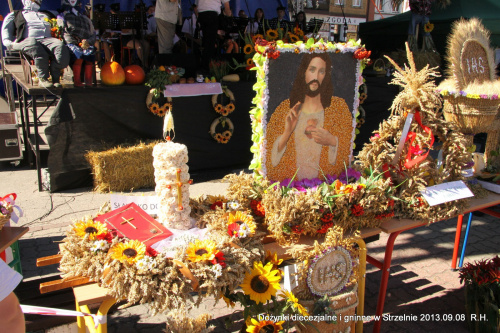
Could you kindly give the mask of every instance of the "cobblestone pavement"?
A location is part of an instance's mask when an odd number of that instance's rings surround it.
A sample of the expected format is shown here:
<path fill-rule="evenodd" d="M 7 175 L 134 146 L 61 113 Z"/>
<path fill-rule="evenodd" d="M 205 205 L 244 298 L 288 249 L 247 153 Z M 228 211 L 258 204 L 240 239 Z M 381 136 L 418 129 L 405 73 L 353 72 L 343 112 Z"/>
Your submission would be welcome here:
<path fill-rule="evenodd" d="M 398 316 L 382 323 L 381 332 L 468 332 L 465 320 L 464 295 L 457 271 L 451 270 L 451 259 L 456 227 L 456 218 L 404 232 L 396 239 L 384 310 L 384 314 Z M 18 196 L 17 204 L 23 209 L 25 214 L 18 225 L 30 226 L 30 230 L 19 242 L 25 282 L 57 275 L 57 267 L 51 266 L 37 268 L 35 264 L 36 258 L 57 253 L 58 244 L 72 220 L 94 214 L 110 195 L 93 193 L 89 188 L 57 193 L 37 192 L 36 170 L 0 164 L 1 193 L 17 192 Z M 485 215 L 474 217 L 465 259 L 466 262 L 492 257 L 500 253 L 500 224 L 498 219 Z M 146 305 L 137 305 L 119 311 L 114 306 L 108 319 L 108 332 L 163 332 L 165 315 L 150 316 Z M 214 318 L 211 323 L 216 326 L 215 332 L 237 332 L 241 326 L 241 317 L 237 309 L 227 309 L 223 301 L 213 306 L 213 300 L 206 300 L 201 307 L 191 312 L 192 317 L 202 313 L 211 313 Z M 369 264 L 367 268 L 365 316 L 373 316 L 376 308 L 381 272 Z M 191 195 L 223 193 L 226 184 L 213 182 L 192 185 Z M 378 259 L 383 259 L 388 234 L 381 234 L 380 239 L 367 245 L 369 254 Z M 68 324 L 59 327 L 47 328 L 44 332 L 76 332 L 76 324 Z M 364 327 L 365 332 L 372 331 L 374 321 L 367 318 Z M 232 327 L 226 329 L 225 322 L 235 323 Z M 153 191 L 143 191 L 144 195 L 153 195 Z"/>

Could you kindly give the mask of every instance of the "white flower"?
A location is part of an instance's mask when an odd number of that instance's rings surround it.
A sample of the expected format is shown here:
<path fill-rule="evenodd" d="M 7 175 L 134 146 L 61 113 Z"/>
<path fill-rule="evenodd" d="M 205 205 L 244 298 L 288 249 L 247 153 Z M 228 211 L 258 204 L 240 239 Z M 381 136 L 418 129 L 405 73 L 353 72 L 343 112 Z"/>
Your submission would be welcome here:
<path fill-rule="evenodd" d="M 241 223 L 239 227 L 238 236 L 240 238 L 244 238 L 248 236 L 248 231 L 249 233 L 248 227 L 245 223 Z"/>
<path fill-rule="evenodd" d="M 210 268 L 215 274 L 215 278 L 217 278 L 221 276 L 222 276 L 222 266 L 220 264 L 216 264 L 210 267 Z"/>
<path fill-rule="evenodd" d="M 93 245 L 92 245 L 90 250 L 94 252 L 101 251 L 106 251 L 109 247 L 109 245 L 107 241 L 105 240 L 97 240 L 93 242 Z"/>
<path fill-rule="evenodd" d="M 227 203 L 228 208 L 232 210 L 236 210 L 239 209 L 240 205 L 238 201 L 234 200 L 236 201 L 231 201 Z"/>
<path fill-rule="evenodd" d="M 155 264 L 154 260 L 152 257 L 146 256 L 136 262 L 136 266 L 138 269 L 147 270 L 154 268 Z"/>

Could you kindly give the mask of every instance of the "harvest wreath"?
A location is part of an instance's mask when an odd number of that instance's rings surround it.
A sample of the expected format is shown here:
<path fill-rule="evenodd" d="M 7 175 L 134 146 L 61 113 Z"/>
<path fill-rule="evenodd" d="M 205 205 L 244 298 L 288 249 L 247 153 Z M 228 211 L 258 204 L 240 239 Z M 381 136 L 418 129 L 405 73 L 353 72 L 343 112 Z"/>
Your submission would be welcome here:
<path fill-rule="evenodd" d="M 210 127 L 210 133 L 213 138 L 219 143 L 221 143 L 225 144 L 229 141 L 232 136 L 234 130 L 234 126 L 232 122 L 229 118 L 223 116 L 215 119 L 212 123 Z M 217 128 L 219 124 L 221 125 L 223 130 L 224 131 L 218 133 Z M 224 128 L 229 128 L 227 129 Z"/>
<path fill-rule="evenodd" d="M 61 247 L 62 258 L 59 268 L 65 279 L 78 276 L 87 277 L 110 290 L 110 294 L 117 299 L 124 299 L 128 301 L 122 308 L 136 303 L 148 303 L 153 313 L 162 312 L 188 305 L 188 301 L 198 306 L 205 296 L 213 296 L 218 300 L 226 292 L 231 292 L 240 285 L 247 269 L 254 261 L 262 259 L 264 254 L 261 239 L 265 234 L 256 231 L 252 217 L 244 211 L 233 211 L 226 209 L 211 210 L 207 199 L 201 199 L 197 201 L 198 209 L 193 210 L 208 229 L 203 240 L 197 239 L 191 236 L 184 236 L 177 247 L 169 248 L 168 254 L 157 251 L 136 240 L 132 240 L 114 235 L 107 229 L 106 225 L 88 218 L 75 222 L 68 231 Z M 237 224 L 241 232 L 236 234 L 228 231 Z M 195 302 L 191 294 L 196 291 L 200 293 Z"/>
<path fill-rule="evenodd" d="M 222 87 L 223 94 L 226 95 L 229 99 L 229 103 L 225 105 L 222 105 L 222 101 L 220 104 L 218 101 L 218 97 L 222 95 L 222 94 L 216 94 L 212 95 L 212 105 L 215 111 L 225 117 L 226 116 L 231 113 L 235 110 L 235 98 L 233 93 L 226 87 Z"/>

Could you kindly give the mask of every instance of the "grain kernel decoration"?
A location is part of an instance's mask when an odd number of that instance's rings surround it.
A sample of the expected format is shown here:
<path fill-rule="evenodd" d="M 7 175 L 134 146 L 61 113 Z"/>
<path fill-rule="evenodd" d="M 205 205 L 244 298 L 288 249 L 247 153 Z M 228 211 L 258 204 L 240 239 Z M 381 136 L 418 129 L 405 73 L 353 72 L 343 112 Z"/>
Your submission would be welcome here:
<path fill-rule="evenodd" d="M 296 43 L 284 43 L 280 41 L 275 43 L 267 43 L 255 44 L 257 54 L 252 58 L 255 64 L 254 70 L 256 71 L 257 83 L 253 86 L 257 96 L 253 99 L 254 106 L 250 111 L 250 116 L 252 120 L 252 141 L 254 142 L 251 149 L 254 155 L 249 168 L 254 171 L 255 175 L 259 178 L 266 175 L 267 139 L 265 132 L 269 131 L 266 127 L 267 115 L 267 103 L 269 90 L 267 86 L 267 79 L 269 63 L 275 59 L 270 59 L 267 55 L 271 50 L 277 54 L 288 52 L 299 55 L 312 52 L 317 53 L 321 53 L 326 52 L 332 54 L 338 53 L 354 55 L 354 52 L 362 47 L 360 41 L 355 41 L 351 40 L 346 43 L 333 43 L 311 38 L 304 42 L 300 41 Z M 361 74 L 369 59 L 356 59 L 356 87 L 353 87 L 355 96 L 353 107 L 348 109 L 357 110 L 359 103 L 357 86 L 361 81 Z M 352 149 L 354 146 L 354 134 L 355 118 L 351 114 L 352 123 L 348 127 L 352 129 L 352 134 L 348 135 L 352 140 L 347 149 Z M 326 159 L 329 157 L 325 156 L 322 158 Z M 345 122 L 341 119 L 341 123 Z"/>

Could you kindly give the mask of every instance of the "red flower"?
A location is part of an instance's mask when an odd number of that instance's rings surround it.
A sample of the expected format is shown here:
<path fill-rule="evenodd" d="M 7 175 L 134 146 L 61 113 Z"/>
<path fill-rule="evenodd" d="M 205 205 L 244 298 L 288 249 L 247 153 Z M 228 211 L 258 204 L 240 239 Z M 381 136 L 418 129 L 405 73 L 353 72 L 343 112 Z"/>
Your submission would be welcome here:
<path fill-rule="evenodd" d="M 261 201 L 253 199 L 251 201 L 251 208 L 253 213 L 257 216 L 264 217 L 265 215 L 265 211 Z"/>
<path fill-rule="evenodd" d="M 389 200 L 387 205 L 389 206 L 387 207 L 394 207 L 395 201 L 392 199 Z"/>
<path fill-rule="evenodd" d="M 146 255 L 154 258 L 155 257 L 158 255 L 158 252 L 150 246 L 147 246 L 146 249 Z"/>
<path fill-rule="evenodd" d="M 331 228 L 333 226 L 333 222 L 331 222 L 323 224 L 321 228 L 316 232 L 322 234 L 323 234 L 327 232 L 329 228 Z"/>
<path fill-rule="evenodd" d="M 355 51 L 353 57 L 359 60 L 366 59 L 364 58 L 369 58 L 371 54 L 371 51 L 368 51 L 364 48 L 360 48 Z"/>
<path fill-rule="evenodd" d="M 303 232 L 303 228 L 298 225 L 295 225 L 291 227 L 292 232 L 294 232 L 296 234 L 301 234 Z"/>
<path fill-rule="evenodd" d="M 96 239 L 99 240 L 105 240 L 109 243 L 111 243 L 113 238 L 113 235 L 109 232 L 105 233 L 103 233 L 96 235 Z"/>
<path fill-rule="evenodd" d="M 210 204 L 210 209 L 215 210 L 216 210 L 216 207 L 222 208 L 223 206 L 223 202 L 221 201 L 218 201 L 214 202 L 211 206 Z"/>
<path fill-rule="evenodd" d="M 356 204 L 351 207 L 351 214 L 355 216 L 360 216 L 364 214 L 364 210 L 362 206 Z"/>
<path fill-rule="evenodd" d="M 224 268 L 226 267 L 225 260 L 223 252 L 219 251 L 215 254 L 214 260 L 213 258 L 210 262 L 214 265 L 219 264 Z"/>
<path fill-rule="evenodd" d="M 328 223 L 332 222 L 334 215 L 331 213 L 327 213 L 325 214 L 321 217 L 321 221 L 324 223 Z"/>
<path fill-rule="evenodd" d="M 232 237 L 237 237 L 238 235 L 239 228 L 239 224 L 235 223 L 232 223 L 228 225 L 228 235 Z"/>

